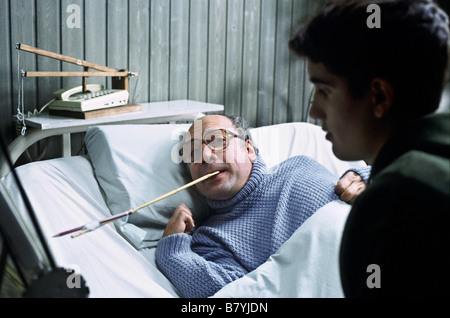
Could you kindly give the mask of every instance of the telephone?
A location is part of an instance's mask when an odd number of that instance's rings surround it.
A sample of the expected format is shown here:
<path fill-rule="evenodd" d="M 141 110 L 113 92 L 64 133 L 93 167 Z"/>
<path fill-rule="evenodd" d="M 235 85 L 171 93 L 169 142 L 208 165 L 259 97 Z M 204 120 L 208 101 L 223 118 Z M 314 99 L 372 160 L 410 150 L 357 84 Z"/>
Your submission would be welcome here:
<path fill-rule="evenodd" d="M 82 86 L 77 86 L 68 88 L 64 88 L 54 92 L 53 94 L 54 100 L 49 105 L 49 109 L 54 110 L 61 110 L 83 112 L 100 109 L 125 105 L 128 103 L 129 94 L 127 90 L 111 89 L 104 89 L 102 84 L 87 84 L 85 93 L 82 90 Z"/>

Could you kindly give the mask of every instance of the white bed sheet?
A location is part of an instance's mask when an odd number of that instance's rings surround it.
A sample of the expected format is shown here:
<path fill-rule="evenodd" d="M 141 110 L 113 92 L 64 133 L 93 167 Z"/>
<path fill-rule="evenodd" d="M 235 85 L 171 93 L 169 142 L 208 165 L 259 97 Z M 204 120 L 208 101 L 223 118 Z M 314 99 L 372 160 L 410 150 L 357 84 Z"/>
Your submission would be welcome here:
<path fill-rule="evenodd" d="M 351 206 L 341 201 L 333 201 L 320 209 L 306 221 L 267 261 L 256 269 L 245 276 L 227 285 L 213 296 L 217 298 L 339 298 L 344 297 L 339 274 L 338 259 L 339 250 L 343 228 Z"/>
<path fill-rule="evenodd" d="M 70 235 L 54 238 L 53 235 L 68 229 L 110 216 L 110 214 L 94 176 L 89 160 L 80 156 L 29 164 L 18 168 L 17 172 L 40 223 L 42 229 L 58 266 L 77 270 L 86 281 L 90 291 L 89 297 L 178 297 L 176 290 L 167 278 L 157 269 L 151 251 L 146 251 L 145 256 L 132 247 L 123 237 L 119 235 L 112 224 L 104 226 L 100 229 L 72 239 Z M 14 199 L 23 218 L 28 219 L 24 206 L 11 174 L 2 179 Z"/>

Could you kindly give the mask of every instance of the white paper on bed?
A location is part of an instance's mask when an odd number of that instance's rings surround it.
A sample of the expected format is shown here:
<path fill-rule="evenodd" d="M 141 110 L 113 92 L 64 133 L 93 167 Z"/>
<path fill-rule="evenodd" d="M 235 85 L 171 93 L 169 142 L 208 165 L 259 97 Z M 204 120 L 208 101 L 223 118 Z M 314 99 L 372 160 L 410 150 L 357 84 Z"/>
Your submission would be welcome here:
<path fill-rule="evenodd" d="M 111 215 L 109 210 L 105 203 L 98 185 L 95 179 L 91 163 L 84 157 L 78 156 L 28 164 L 20 167 L 16 170 L 32 205 L 51 250 L 58 266 L 65 268 L 71 268 L 79 272 L 86 281 L 90 291 L 89 297 L 178 297 L 172 284 L 160 273 L 155 264 L 144 257 L 121 236 L 117 232 L 112 224 L 74 239 L 69 236 L 52 238 L 55 234 Z M 25 209 L 24 205 L 11 174 L 8 174 L 3 180 L 24 219 L 29 219 Z"/>
<path fill-rule="evenodd" d="M 245 276 L 229 284 L 216 293 L 213 297 L 226 298 L 252 298 L 261 297 L 274 298 L 278 297 L 289 298 L 301 297 L 306 298 L 334 298 L 343 297 L 338 264 L 338 256 L 342 233 L 350 208 L 347 204 L 340 201 L 334 201 L 321 208 L 298 228 L 289 240 L 285 242 L 275 254 L 271 256 L 267 262 Z"/>

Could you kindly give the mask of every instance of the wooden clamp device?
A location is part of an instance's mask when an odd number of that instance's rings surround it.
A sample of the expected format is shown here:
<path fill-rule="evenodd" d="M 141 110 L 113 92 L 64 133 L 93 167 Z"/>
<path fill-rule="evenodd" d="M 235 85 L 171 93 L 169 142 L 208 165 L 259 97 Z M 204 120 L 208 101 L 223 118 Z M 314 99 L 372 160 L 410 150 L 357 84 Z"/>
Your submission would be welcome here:
<path fill-rule="evenodd" d="M 16 49 L 63 61 L 84 67 L 84 72 L 48 71 L 40 71 L 24 72 L 24 77 L 71 77 L 78 76 L 82 77 L 82 81 L 83 91 L 86 91 L 86 87 L 87 83 L 86 79 L 91 76 L 112 77 L 112 89 L 123 89 L 129 91 L 129 78 L 140 75 L 136 72 L 128 72 L 128 69 L 119 70 L 82 60 L 56 53 L 44 50 L 23 44 L 17 42 Z M 101 72 L 94 72 L 89 70 L 94 69 Z"/>

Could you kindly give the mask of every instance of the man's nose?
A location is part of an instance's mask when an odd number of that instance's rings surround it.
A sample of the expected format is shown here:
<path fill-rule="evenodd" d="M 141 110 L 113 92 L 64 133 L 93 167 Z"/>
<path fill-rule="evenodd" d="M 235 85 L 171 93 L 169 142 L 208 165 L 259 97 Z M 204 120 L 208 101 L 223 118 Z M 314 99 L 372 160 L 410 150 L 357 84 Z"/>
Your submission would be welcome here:
<path fill-rule="evenodd" d="M 315 119 L 320 120 L 324 118 L 324 114 L 319 102 L 313 100 L 311 103 L 310 110 L 309 112 L 311 117 Z"/>
<path fill-rule="evenodd" d="M 203 146 L 202 157 L 202 161 L 205 163 L 213 163 L 217 161 L 217 158 L 216 151 L 205 145 Z"/>

